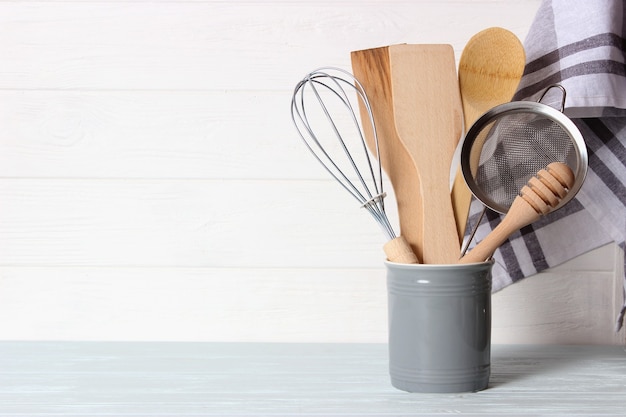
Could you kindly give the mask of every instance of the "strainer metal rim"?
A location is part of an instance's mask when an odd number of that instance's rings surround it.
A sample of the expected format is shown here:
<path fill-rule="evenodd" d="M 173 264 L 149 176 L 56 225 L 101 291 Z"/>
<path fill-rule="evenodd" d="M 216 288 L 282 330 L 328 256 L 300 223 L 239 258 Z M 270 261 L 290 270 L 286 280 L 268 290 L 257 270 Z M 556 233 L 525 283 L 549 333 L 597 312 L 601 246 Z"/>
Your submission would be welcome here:
<path fill-rule="evenodd" d="M 539 102 L 527 101 L 515 101 L 496 106 L 480 116 L 467 132 L 463 140 L 460 158 L 460 165 L 464 179 L 472 194 L 486 206 L 499 213 L 506 214 L 511 206 L 496 203 L 477 185 L 472 176 L 470 164 L 470 152 L 477 135 L 486 125 L 503 116 L 518 113 L 534 114 L 542 116 L 560 125 L 570 137 L 576 150 L 577 167 L 574 172 L 575 182 L 566 195 L 552 211 L 557 210 L 573 199 L 582 186 L 586 176 L 588 167 L 588 152 L 583 136 L 572 120 L 560 111 L 548 105 Z"/>

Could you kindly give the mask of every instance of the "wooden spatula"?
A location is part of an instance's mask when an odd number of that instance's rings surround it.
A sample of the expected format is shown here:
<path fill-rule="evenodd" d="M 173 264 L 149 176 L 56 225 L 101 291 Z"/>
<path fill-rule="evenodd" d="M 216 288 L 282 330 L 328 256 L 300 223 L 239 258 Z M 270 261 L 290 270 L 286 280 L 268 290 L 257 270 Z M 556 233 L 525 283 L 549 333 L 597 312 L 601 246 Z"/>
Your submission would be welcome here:
<path fill-rule="evenodd" d="M 391 92 L 389 58 L 388 47 L 370 49 L 352 52 L 351 57 L 354 76 L 361 82 L 369 99 L 379 140 L 380 156 L 381 164 L 392 184 L 396 198 L 400 228 L 400 233 L 409 244 L 417 257 L 421 260 L 421 249 L 416 243 L 421 241 L 421 224 L 422 206 L 419 179 L 415 165 L 408 151 L 398 136 L 395 130 Z M 375 155 L 374 137 L 369 123 L 363 123 L 367 144 Z M 362 118 L 367 118 L 368 114 L 362 103 L 360 110 Z"/>
<path fill-rule="evenodd" d="M 462 134 L 462 107 L 457 78 L 456 65 L 453 48 L 445 44 L 402 44 L 389 47 L 389 62 L 394 123 L 397 134 L 414 161 L 418 174 L 420 185 L 422 215 L 418 217 L 422 240 L 416 243 L 423 263 L 438 264 L 455 263 L 459 258 L 460 246 L 450 194 L 450 169 L 456 147 Z"/>

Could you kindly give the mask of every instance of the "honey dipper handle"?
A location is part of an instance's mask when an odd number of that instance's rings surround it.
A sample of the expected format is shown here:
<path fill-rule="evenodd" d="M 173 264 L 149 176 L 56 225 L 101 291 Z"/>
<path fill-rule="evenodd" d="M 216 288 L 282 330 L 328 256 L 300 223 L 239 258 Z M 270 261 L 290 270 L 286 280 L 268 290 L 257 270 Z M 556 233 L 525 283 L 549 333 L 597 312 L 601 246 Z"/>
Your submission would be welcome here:
<path fill-rule="evenodd" d="M 524 198 L 518 195 L 515 199 L 508 213 L 502 220 L 500 224 L 495 228 L 479 243 L 468 253 L 460 259 L 458 263 L 472 263 L 483 262 L 490 258 L 498 247 L 507 240 L 510 235 L 521 228 L 539 219 L 540 215 Z"/>

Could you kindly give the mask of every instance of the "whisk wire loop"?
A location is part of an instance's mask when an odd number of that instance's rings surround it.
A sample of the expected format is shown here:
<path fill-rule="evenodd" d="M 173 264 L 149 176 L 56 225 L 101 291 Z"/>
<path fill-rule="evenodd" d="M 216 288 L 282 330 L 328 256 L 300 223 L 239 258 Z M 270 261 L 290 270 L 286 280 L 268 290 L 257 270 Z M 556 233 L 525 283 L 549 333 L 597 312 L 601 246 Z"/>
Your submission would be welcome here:
<path fill-rule="evenodd" d="M 382 170 L 380 163 L 378 139 L 371 107 L 363 86 L 352 74 L 339 68 L 325 67 L 313 71 L 306 75 L 295 87 L 291 103 L 291 117 L 300 137 L 317 160 L 335 180 L 371 213 L 389 240 L 394 239 L 396 235 L 385 212 Z M 356 176 L 357 182 L 352 182 L 344 168 L 329 154 L 313 126 L 314 122 L 309 116 L 309 112 L 316 109 L 321 111 L 331 134 L 339 145 L 350 172 Z M 340 114 L 334 113 L 327 102 L 328 94 L 338 105 L 343 107 L 356 137 L 348 139 L 351 141 L 358 140 L 358 151 L 363 162 L 361 166 L 354 157 L 340 126 L 342 119 Z M 358 108 L 352 103 L 355 98 L 364 106 L 374 138 L 374 161 L 369 152 L 364 133 L 357 115 Z"/>

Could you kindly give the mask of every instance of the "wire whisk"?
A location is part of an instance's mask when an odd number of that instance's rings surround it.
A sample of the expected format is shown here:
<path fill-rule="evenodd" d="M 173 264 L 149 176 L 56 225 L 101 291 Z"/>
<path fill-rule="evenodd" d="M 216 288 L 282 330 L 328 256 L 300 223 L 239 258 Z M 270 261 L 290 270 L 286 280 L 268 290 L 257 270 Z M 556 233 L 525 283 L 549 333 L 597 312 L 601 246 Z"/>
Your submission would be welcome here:
<path fill-rule="evenodd" d="M 377 137 L 373 115 L 368 98 L 362 85 L 352 74 L 339 68 L 325 67 L 310 72 L 295 87 L 291 103 L 291 114 L 293 122 L 304 144 L 330 175 L 372 215 L 381 228 L 388 241 L 384 248 L 388 258 L 391 262 L 417 263 L 417 259 L 404 239 L 397 236 L 385 212 L 384 199 L 386 194 L 383 188 L 382 168 L 380 163 L 379 142 Z M 357 115 L 358 103 L 354 103 L 356 98 L 366 108 L 368 127 L 372 130 L 375 144 L 373 151 L 374 157 L 370 155 L 362 128 Z"/>

